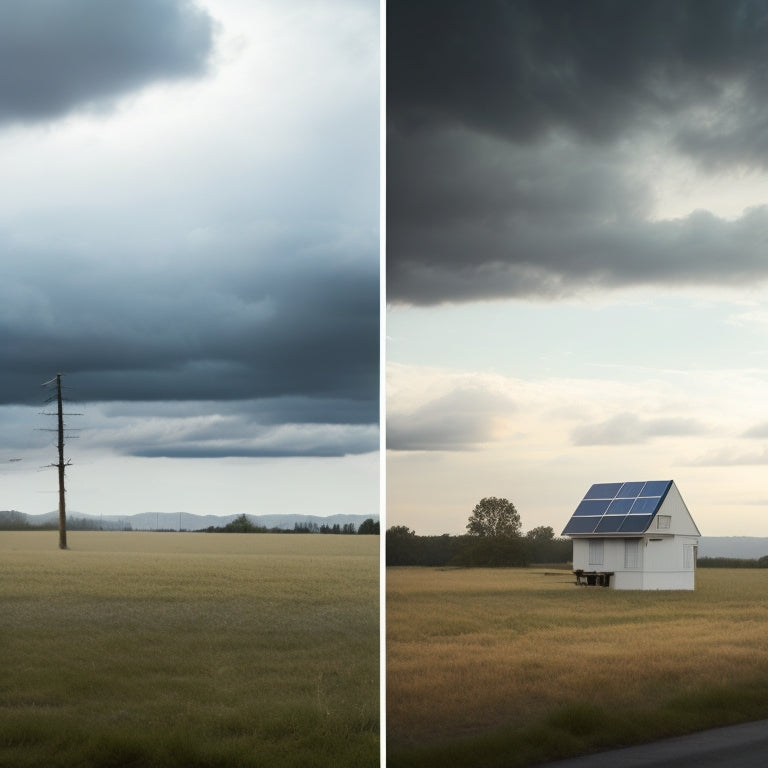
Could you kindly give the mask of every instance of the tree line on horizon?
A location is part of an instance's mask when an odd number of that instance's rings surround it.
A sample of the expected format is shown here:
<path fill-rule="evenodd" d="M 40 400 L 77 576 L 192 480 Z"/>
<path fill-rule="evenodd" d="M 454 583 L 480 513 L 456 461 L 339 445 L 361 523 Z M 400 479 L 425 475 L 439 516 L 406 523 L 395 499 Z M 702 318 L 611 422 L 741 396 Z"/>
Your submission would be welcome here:
<path fill-rule="evenodd" d="M 513 503 L 504 498 L 486 497 L 477 504 L 469 517 L 466 534 L 458 535 L 420 536 L 406 526 L 393 526 L 386 530 L 386 565 L 454 566 L 475 567 L 522 567 L 535 563 L 564 564 L 572 560 L 572 544 L 570 539 L 556 537 L 551 526 L 539 526 L 523 534 L 520 516 Z"/>
<path fill-rule="evenodd" d="M 357 527 L 352 523 L 339 524 L 295 523 L 293 528 L 285 528 L 260 526 L 252 522 L 247 515 L 243 514 L 224 526 L 210 526 L 206 528 L 193 530 L 172 528 L 156 528 L 153 532 L 194 532 L 217 533 L 279 533 L 283 534 L 304 533 L 355 535 L 380 535 L 380 522 L 368 517 Z M 31 522 L 25 514 L 14 510 L 0 511 L 0 530 L 27 530 L 32 531 L 57 530 L 59 521 L 53 519 L 43 522 Z M 109 530 L 134 531 L 130 522 L 100 521 L 99 519 L 78 517 L 67 517 L 67 530 L 84 531 Z"/>
<path fill-rule="evenodd" d="M 243 514 L 223 526 L 211 526 L 201 531 L 208 533 L 242 533 L 323 534 L 350 535 L 379 535 L 380 527 L 379 521 L 372 518 L 366 518 L 357 528 L 354 523 L 337 524 L 319 524 L 310 522 L 304 523 L 295 522 L 293 529 L 261 526 L 253 523 L 247 515 Z"/>

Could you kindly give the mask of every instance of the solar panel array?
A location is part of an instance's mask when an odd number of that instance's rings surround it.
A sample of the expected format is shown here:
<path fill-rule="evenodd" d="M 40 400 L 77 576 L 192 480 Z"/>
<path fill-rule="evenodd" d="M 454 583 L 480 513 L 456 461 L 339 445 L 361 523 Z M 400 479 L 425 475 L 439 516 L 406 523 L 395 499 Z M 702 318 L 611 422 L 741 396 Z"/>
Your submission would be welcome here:
<path fill-rule="evenodd" d="M 648 527 L 670 488 L 672 480 L 614 483 L 599 483 L 592 486 L 574 512 L 562 535 L 579 534 L 636 534 L 644 532 Z"/>

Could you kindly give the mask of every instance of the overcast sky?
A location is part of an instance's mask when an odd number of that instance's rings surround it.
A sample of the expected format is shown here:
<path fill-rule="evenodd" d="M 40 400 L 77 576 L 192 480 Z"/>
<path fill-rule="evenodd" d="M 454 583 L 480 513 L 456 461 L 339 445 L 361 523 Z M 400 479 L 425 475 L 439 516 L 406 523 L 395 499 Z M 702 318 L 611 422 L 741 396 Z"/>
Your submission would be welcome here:
<path fill-rule="evenodd" d="M 47 393 L 40 384 L 62 371 L 77 439 L 68 442 L 70 510 L 95 514 L 168 511 L 235 513 L 312 512 L 378 513 L 379 298 L 379 4 L 349 0 L 279 2 L 143 0 L 106 6 L 99 0 L 30 0 L 0 6 L 0 335 L 0 421 L 3 437 L 0 471 L 0 508 L 37 513 L 57 508 L 55 471 L 38 469 L 55 458 L 55 436 L 38 430 L 54 423 L 39 414 Z"/>
<path fill-rule="evenodd" d="M 388 525 L 405 524 L 421 533 L 462 533 L 474 505 L 484 496 L 505 496 L 516 504 L 525 529 L 550 524 L 558 534 L 592 482 L 674 478 L 703 535 L 768 535 L 768 77 L 768 1 L 712 0 L 625 2 L 542 0 L 479 3 L 390 1 L 387 6 L 387 291 Z"/>

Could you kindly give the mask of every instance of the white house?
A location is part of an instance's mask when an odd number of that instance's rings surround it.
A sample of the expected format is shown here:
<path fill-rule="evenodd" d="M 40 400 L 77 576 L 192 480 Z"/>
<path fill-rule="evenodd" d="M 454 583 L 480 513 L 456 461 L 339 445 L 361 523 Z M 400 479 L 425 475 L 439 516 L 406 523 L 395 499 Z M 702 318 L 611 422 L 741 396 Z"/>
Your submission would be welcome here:
<path fill-rule="evenodd" d="M 599 585 L 619 589 L 648 590 L 694 590 L 696 561 L 700 533 L 674 482 L 666 481 L 599 483 L 591 487 L 572 515 L 562 534 L 573 540 L 573 567 L 578 583 Z"/>

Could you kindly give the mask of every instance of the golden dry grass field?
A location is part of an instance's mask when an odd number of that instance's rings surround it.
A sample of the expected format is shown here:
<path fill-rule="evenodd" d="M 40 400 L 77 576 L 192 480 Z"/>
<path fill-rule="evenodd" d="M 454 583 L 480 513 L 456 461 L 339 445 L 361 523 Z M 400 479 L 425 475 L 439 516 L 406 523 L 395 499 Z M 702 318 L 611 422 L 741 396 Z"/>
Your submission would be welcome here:
<path fill-rule="evenodd" d="M 379 763 L 379 536 L 109 532 L 69 532 L 67 551 L 57 550 L 58 532 L 0 532 L 0 765 L 27 766 L 373 766 Z"/>
<path fill-rule="evenodd" d="M 387 568 L 387 736 L 389 765 L 520 766 L 615 745 L 629 744 L 712 726 L 768 716 L 768 570 L 698 569 L 695 592 L 628 592 L 575 586 L 570 571 L 551 576 L 541 569 L 475 569 Z"/>

